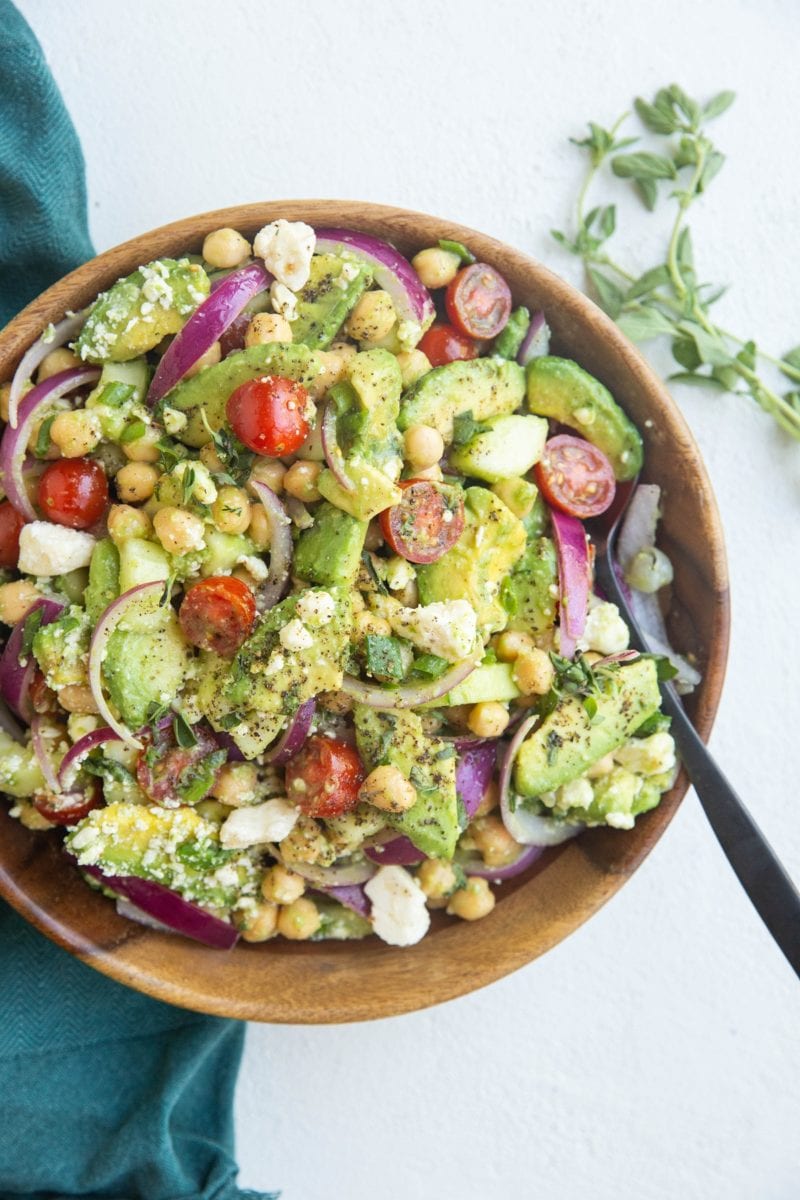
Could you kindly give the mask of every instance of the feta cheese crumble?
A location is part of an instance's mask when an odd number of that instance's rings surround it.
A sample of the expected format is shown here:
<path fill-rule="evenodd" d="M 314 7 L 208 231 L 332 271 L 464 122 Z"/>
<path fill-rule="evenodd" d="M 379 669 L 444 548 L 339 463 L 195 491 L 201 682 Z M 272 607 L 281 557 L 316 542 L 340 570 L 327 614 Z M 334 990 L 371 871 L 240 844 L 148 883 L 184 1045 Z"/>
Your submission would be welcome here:
<path fill-rule="evenodd" d="M 413 945 L 423 938 L 430 926 L 430 916 L 425 903 L 425 895 L 416 879 L 406 870 L 400 866 L 390 865 L 379 868 L 375 875 L 365 884 L 364 890 L 372 904 L 371 919 L 374 931 L 381 939 L 391 945 L 402 946 Z"/>
<path fill-rule="evenodd" d="M 314 592 L 310 591 L 303 594 L 297 603 L 296 612 L 301 621 L 313 626 L 321 627 L 328 624 L 334 617 L 336 610 L 336 604 L 334 598 L 326 591 Z"/>
<path fill-rule="evenodd" d="M 235 809 L 227 818 L 220 829 L 220 842 L 226 849 L 245 849 L 251 846 L 280 841 L 291 833 L 299 817 L 299 810 L 285 799 L 275 798 L 258 805 Z"/>
<path fill-rule="evenodd" d="M 96 542 L 95 538 L 88 533 L 45 521 L 34 521 L 24 525 L 20 533 L 19 569 L 22 573 L 40 576 L 53 576 L 63 574 L 89 565 Z"/>
<path fill-rule="evenodd" d="M 297 317 L 297 295 L 282 283 L 276 281 L 270 285 L 270 298 L 274 312 L 290 322 Z"/>
<path fill-rule="evenodd" d="M 629 631 L 615 604 L 608 602 L 601 602 L 590 608 L 587 618 L 584 633 L 577 643 L 578 649 L 585 651 L 590 650 L 605 655 L 620 653 L 629 647 Z"/>
<path fill-rule="evenodd" d="M 406 638 L 421 650 L 455 662 L 467 657 L 475 648 L 477 633 L 477 615 L 467 600 L 457 599 L 429 604 L 414 609 L 402 607 L 393 612 L 389 618 L 394 632 Z"/>
<path fill-rule="evenodd" d="M 314 640 L 312 635 L 300 619 L 294 618 L 287 623 L 280 631 L 278 636 L 281 644 L 288 651 L 297 651 L 310 648 Z"/>
<path fill-rule="evenodd" d="M 314 230 L 303 222 L 291 222 L 279 219 L 263 227 L 256 236 L 253 245 L 255 255 L 263 259 L 265 265 L 279 283 L 294 291 L 304 286 L 309 277 L 311 261 L 316 241 Z"/>

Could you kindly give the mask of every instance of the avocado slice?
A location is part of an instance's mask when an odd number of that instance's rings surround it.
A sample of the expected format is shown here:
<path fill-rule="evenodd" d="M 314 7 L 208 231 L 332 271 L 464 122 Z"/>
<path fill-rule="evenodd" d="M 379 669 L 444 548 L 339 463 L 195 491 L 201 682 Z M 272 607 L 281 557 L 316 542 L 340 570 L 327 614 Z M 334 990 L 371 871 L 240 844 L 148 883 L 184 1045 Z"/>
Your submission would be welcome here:
<path fill-rule="evenodd" d="M 501 588 L 501 600 L 509 615 L 507 628 L 537 634 L 552 628 L 555 622 L 558 579 L 556 550 L 553 539 L 543 536 L 529 540 L 524 554 L 504 581 Z"/>
<path fill-rule="evenodd" d="M 34 636 L 32 646 L 33 655 L 45 677 L 47 685 L 56 692 L 66 686 L 87 685 L 87 670 L 86 663 L 92 631 L 92 624 L 83 608 L 73 605 L 54 621 L 40 627 Z"/>
<path fill-rule="evenodd" d="M 454 417 L 470 411 L 476 422 L 511 413 L 521 405 L 525 395 L 525 372 L 516 362 L 490 357 L 447 363 L 426 373 L 404 396 L 397 425 L 402 432 L 414 425 L 424 424 L 439 430 L 446 443 L 452 442 Z"/>
<path fill-rule="evenodd" d="M 521 693 L 513 678 L 513 669 L 510 664 L 500 662 L 478 665 L 466 679 L 450 691 L 444 699 L 435 701 L 430 707 L 437 707 L 445 704 L 453 706 L 470 705 L 488 701 L 507 701 L 517 698 Z"/>
<path fill-rule="evenodd" d="M 160 580 L 166 581 L 170 574 L 170 559 L 168 553 L 157 543 L 141 538 L 129 538 L 122 543 L 119 552 L 119 588 L 122 593 L 142 583 Z"/>
<path fill-rule="evenodd" d="M 203 268 L 185 258 L 178 260 L 164 258 L 141 267 L 125 278 L 118 280 L 109 290 L 98 297 L 75 344 L 76 351 L 82 360 L 98 363 L 127 361 L 141 356 L 154 348 L 165 336 L 179 332 L 189 316 L 209 296 L 210 282 Z"/>
<path fill-rule="evenodd" d="M 508 614 L 499 599 L 501 583 L 525 550 L 526 538 L 524 526 L 497 496 L 484 487 L 472 487 L 465 490 L 465 527 L 458 542 L 436 562 L 418 567 L 417 574 L 420 602 L 424 604 L 455 599 L 466 599 L 477 612 L 479 630 L 484 637 L 505 627 Z"/>
<path fill-rule="evenodd" d="M 93 551 L 89 569 L 89 580 L 84 596 L 84 605 L 88 616 L 93 624 L 97 622 L 101 614 L 120 593 L 119 583 L 120 571 L 120 553 L 111 538 L 104 538 L 97 543 Z"/>
<path fill-rule="evenodd" d="M 536 416 L 513 414 L 493 418 L 486 422 L 486 427 L 450 453 L 450 465 L 463 475 L 480 479 L 492 484 L 508 478 L 522 476 L 541 459 L 548 433 L 548 421 Z"/>
<path fill-rule="evenodd" d="M 297 314 L 292 323 L 293 342 L 303 344 L 314 349 L 325 349 L 334 341 L 349 312 L 372 281 L 372 274 L 365 260 L 347 260 L 335 254 L 314 254 L 311 260 L 309 280 L 297 294 Z"/>
<path fill-rule="evenodd" d="M 206 368 L 197 375 L 177 385 L 167 396 L 164 402 L 171 408 L 186 412 L 197 410 L 197 420 L 191 420 L 186 429 L 181 431 L 180 439 L 190 446 L 200 446 L 209 440 L 209 434 L 198 414 L 203 408 L 209 428 L 215 432 L 225 423 L 227 400 L 235 389 L 247 381 L 271 374 L 294 380 L 308 386 L 319 372 L 321 362 L 307 346 L 283 343 L 268 343 L 247 348 L 231 354 L 220 363 Z"/>
<path fill-rule="evenodd" d="M 615 669 L 605 688 L 596 697 L 596 711 L 591 718 L 580 697 L 572 696 L 563 699 L 523 743 L 518 753 L 514 775 L 516 791 L 523 797 L 536 797 L 580 776 L 595 762 L 623 743 L 643 721 L 660 707 L 660 698 L 655 661 L 642 657 Z"/>
<path fill-rule="evenodd" d="M 16 742 L 8 733 L 0 728 L 0 791 L 16 798 L 28 798 L 46 786 L 38 761 L 31 745 L 24 746 Z"/>
<path fill-rule="evenodd" d="M 527 368 L 527 401 L 531 412 L 572 427 L 601 450 L 611 462 L 617 481 L 633 479 L 641 469 L 643 461 L 643 444 L 639 432 L 606 387 L 572 360 L 549 356 L 534 358 Z"/>
<path fill-rule="evenodd" d="M 300 534 L 294 555 L 293 568 L 295 576 L 310 583 L 321 585 L 352 585 L 357 575 L 368 527 L 367 522 L 359 520 L 324 500 L 316 509 L 313 526 Z"/>
<path fill-rule="evenodd" d="M 387 814 L 387 824 L 408 837 L 425 854 L 432 857 L 449 859 L 453 857 L 459 832 L 456 781 L 456 755 L 446 743 L 425 734 L 420 716 L 411 710 L 377 711 L 362 705 L 356 705 L 354 715 L 358 750 L 368 770 L 387 763 L 394 765 L 411 781 L 417 791 L 418 799 L 412 808 L 403 813 Z"/>
<path fill-rule="evenodd" d="M 157 597 L 151 593 L 130 604 L 125 617 L 110 636 L 103 664 L 103 676 L 110 698 L 129 728 L 136 730 L 147 722 L 152 705 L 161 706 L 172 702 L 183 686 L 189 667 L 189 652 L 174 610 L 169 605 L 159 606 Z"/>

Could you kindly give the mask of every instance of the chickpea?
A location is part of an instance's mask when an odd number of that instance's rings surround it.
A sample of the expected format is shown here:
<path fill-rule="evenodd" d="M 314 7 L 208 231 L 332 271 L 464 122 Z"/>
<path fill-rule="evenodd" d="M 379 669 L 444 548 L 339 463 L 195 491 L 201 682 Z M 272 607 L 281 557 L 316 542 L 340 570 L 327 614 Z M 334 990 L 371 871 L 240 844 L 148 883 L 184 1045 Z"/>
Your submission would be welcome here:
<path fill-rule="evenodd" d="M 109 535 L 114 543 L 119 546 L 123 542 L 130 538 L 148 538 L 152 531 L 152 522 L 146 512 L 128 505 L 120 504 L 111 506 L 108 514 L 107 523 Z"/>
<path fill-rule="evenodd" d="M 319 823 L 312 818 L 301 815 L 290 834 L 280 842 L 281 855 L 284 861 L 291 863 L 316 863 L 325 859 L 330 851 L 330 845 Z"/>
<path fill-rule="evenodd" d="M 220 343 L 216 341 L 199 357 L 185 373 L 183 377 L 185 379 L 191 378 L 197 375 L 207 367 L 215 365 L 221 361 L 221 348 Z"/>
<path fill-rule="evenodd" d="M 47 354 L 39 366 L 37 374 L 37 384 L 63 371 L 75 368 L 81 365 L 81 359 L 66 347 L 58 347 Z"/>
<path fill-rule="evenodd" d="M 257 769 L 253 763 L 227 763 L 220 768 L 210 794 L 227 806 L 237 808 L 252 802 L 256 797 L 258 778 Z"/>
<path fill-rule="evenodd" d="M 528 653 L 534 649 L 534 643 L 530 635 L 522 631 L 506 630 L 497 636 L 495 643 L 495 649 L 498 659 L 505 662 L 512 662 L 521 654 Z"/>
<path fill-rule="evenodd" d="M 313 901 L 304 896 L 302 896 L 289 905 L 280 909 L 277 922 L 278 932 L 288 939 L 295 940 L 306 940 L 319 930 L 321 922 L 321 917 Z"/>
<path fill-rule="evenodd" d="M 291 871 L 281 864 L 277 864 L 267 870 L 263 878 L 261 888 L 262 895 L 266 900 L 277 904 L 288 905 L 299 899 L 305 891 L 306 884 L 303 877 Z"/>
<path fill-rule="evenodd" d="M 306 503 L 310 503 L 321 499 L 321 495 L 316 485 L 322 470 L 322 463 L 307 461 L 297 461 L 288 469 L 284 478 L 284 488 L 287 493 Z"/>
<path fill-rule="evenodd" d="M 284 317 L 277 314 L 259 313 L 252 317 L 245 332 L 244 345 L 248 347 L 272 343 L 290 343 L 293 339 L 293 332 L 290 324 Z"/>
<path fill-rule="evenodd" d="M 428 480 L 434 482 L 441 482 L 443 479 L 443 472 L 438 462 L 424 469 L 414 469 L 414 479 Z"/>
<path fill-rule="evenodd" d="M 156 535 L 163 548 L 170 553 L 179 555 L 192 550 L 201 550 L 204 546 L 204 523 L 199 517 L 183 508 L 168 506 L 158 511 L 153 520 Z"/>
<path fill-rule="evenodd" d="M 282 493 L 284 486 L 284 478 L 288 469 L 278 460 L 266 458 L 257 458 L 251 471 L 248 482 L 248 488 L 253 495 L 257 497 L 257 493 L 250 485 L 255 481 L 262 483 L 269 487 L 276 495 Z"/>
<path fill-rule="evenodd" d="M 429 901 L 443 901 L 455 891 L 457 886 L 457 877 L 452 863 L 436 859 L 426 859 L 417 870 L 416 878 Z"/>
<path fill-rule="evenodd" d="M 34 831 L 41 831 L 54 828 L 54 823 L 51 822 L 36 809 L 33 803 L 26 800 L 16 800 L 16 806 L 19 821 L 24 827 Z"/>
<path fill-rule="evenodd" d="M 98 709 L 90 688 L 82 685 L 67 685 L 59 690 L 58 698 L 62 708 L 71 713 L 97 713 Z"/>
<path fill-rule="evenodd" d="M 268 516 L 262 504 L 260 503 L 251 506 L 250 519 L 248 534 L 258 551 L 264 551 L 269 547 L 271 539 L 271 528 Z"/>
<path fill-rule="evenodd" d="M 35 601 L 41 598 L 41 593 L 29 580 L 20 580 L 0 585 L 0 622 L 9 625 L 15 625 L 24 617 Z"/>
<path fill-rule="evenodd" d="M 419 600 L 419 594 L 418 585 L 416 579 L 412 579 L 399 591 L 395 593 L 401 604 L 406 607 L 417 607 Z"/>
<path fill-rule="evenodd" d="M 402 387 L 405 391 L 431 370 L 431 364 L 424 352 L 418 349 L 406 351 L 401 351 L 396 356 L 401 372 Z"/>
<path fill-rule="evenodd" d="M 392 300 L 387 292 L 379 290 L 365 292 L 351 311 L 345 327 L 348 336 L 360 343 L 373 343 L 387 336 L 395 323 L 397 316 Z"/>
<path fill-rule="evenodd" d="M 11 382 L 5 382 L 0 387 L 0 419 L 7 423 L 9 416 L 9 402 L 11 387 Z"/>
<path fill-rule="evenodd" d="M 375 768 L 365 779 L 359 790 L 359 800 L 364 803 L 368 803 L 384 811 L 395 813 L 408 811 L 417 801 L 416 789 L 397 767 L 389 763 Z"/>
<path fill-rule="evenodd" d="M 248 587 L 255 593 L 258 591 L 259 581 L 254 577 L 252 573 L 243 566 L 239 564 L 231 573 L 231 577 L 238 579 Z"/>
<path fill-rule="evenodd" d="M 242 489 L 235 486 L 226 485 L 220 488 L 217 497 L 212 506 L 212 517 L 217 527 L 221 532 L 231 534 L 243 534 L 251 523 L 251 504 L 246 492 Z"/>
<path fill-rule="evenodd" d="M 339 715 L 345 715 L 351 712 L 354 706 L 354 701 L 350 696 L 343 692 L 332 691 L 321 693 L 318 697 L 318 701 L 323 709 L 327 712 Z"/>
<path fill-rule="evenodd" d="M 155 463 L 161 455 L 156 443 L 160 440 L 159 432 L 154 426 L 149 426 L 143 434 L 138 438 L 123 444 L 122 448 L 127 460 L 135 462 Z"/>
<path fill-rule="evenodd" d="M 492 814 L 473 820 L 469 829 L 469 833 L 488 867 L 503 867 L 513 861 L 519 853 L 520 847 L 507 831 L 502 821 L 498 816 Z"/>
<path fill-rule="evenodd" d="M 388 620 L 371 612 L 363 611 L 356 614 L 354 618 L 354 632 L 356 640 L 360 640 L 370 635 L 387 637 L 391 635 L 391 626 Z"/>
<path fill-rule="evenodd" d="M 475 818 L 478 819 L 483 817 L 494 811 L 499 805 L 499 790 L 497 782 L 494 778 L 490 782 L 486 789 L 479 805 L 475 813 Z"/>
<path fill-rule="evenodd" d="M 320 351 L 316 353 L 323 367 L 308 387 L 308 391 L 314 399 L 321 399 L 333 385 L 345 379 L 349 359 L 357 353 L 356 347 L 346 343 L 334 343 L 328 351 Z"/>
<path fill-rule="evenodd" d="M 118 495 L 121 500 L 130 503 L 143 503 L 152 496 L 159 478 L 159 472 L 152 464 L 141 462 L 129 462 L 119 470 L 115 478 L 115 482 Z"/>
<path fill-rule="evenodd" d="M 535 647 L 530 650 L 518 656 L 514 664 L 513 675 L 515 683 L 525 695 L 544 695 L 549 691 L 555 678 L 555 670 L 547 653 L 539 648 Z"/>
<path fill-rule="evenodd" d="M 229 269 L 239 266 L 251 253 L 250 243 L 237 231 L 229 227 L 223 227 L 208 234 L 204 240 L 202 251 L 203 258 L 210 266 L 219 269 Z"/>
<path fill-rule="evenodd" d="M 50 440 L 60 450 L 63 457 L 76 458 L 91 453 L 100 442 L 102 434 L 99 418 L 92 410 L 77 409 L 72 411 L 61 412 L 56 415 L 50 427 Z"/>
<path fill-rule="evenodd" d="M 413 468 L 425 469 L 439 463 L 444 453 L 444 441 L 441 434 L 436 429 L 423 424 L 411 426 L 405 433 L 404 438 L 405 457 Z"/>
<path fill-rule="evenodd" d="M 244 941 L 251 943 L 261 943 L 276 935 L 278 927 L 278 916 L 279 912 L 277 904 L 268 902 L 256 904 L 253 908 L 237 914 L 236 923 Z"/>
<path fill-rule="evenodd" d="M 586 772 L 587 779 L 594 779 L 601 778 L 609 774 L 614 769 L 615 763 L 613 754 L 609 753 L 592 764 Z"/>
<path fill-rule="evenodd" d="M 499 737 L 504 733 L 509 721 L 509 715 L 504 705 L 495 701 L 488 701 L 475 704 L 472 708 L 467 721 L 469 729 L 478 737 L 484 738 Z"/>
<path fill-rule="evenodd" d="M 200 460 L 207 468 L 212 473 L 224 472 L 225 468 L 220 458 L 213 441 L 209 441 L 200 448 L 199 453 Z"/>
<path fill-rule="evenodd" d="M 445 251 L 438 247 L 431 247 L 418 252 L 412 260 L 412 265 L 424 286 L 433 289 L 445 287 L 451 282 L 459 270 L 461 261 L 458 255 L 450 251 Z"/>
<path fill-rule="evenodd" d="M 449 915 L 454 915 L 469 921 L 480 919 L 490 914 L 495 905 L 495 897 L 491 890 L 487 881 L 478 877 L 469 877 L 465 887 L 455 892 L 451 898 L 446 910 Z"/>
<path fill-rule="evenodd" d="M 352 592 L 351 601 L 351 605 L 353 614 L 359 613 L 365 611 L 366 606 L 362 593 L 356 590 Z"/>

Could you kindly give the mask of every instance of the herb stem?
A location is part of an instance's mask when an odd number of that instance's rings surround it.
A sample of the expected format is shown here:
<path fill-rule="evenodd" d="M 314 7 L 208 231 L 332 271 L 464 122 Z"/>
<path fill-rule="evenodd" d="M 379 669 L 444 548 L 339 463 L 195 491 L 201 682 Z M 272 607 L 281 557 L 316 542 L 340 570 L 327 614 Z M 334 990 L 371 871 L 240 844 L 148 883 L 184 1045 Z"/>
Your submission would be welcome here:
<path fill-rule="evenodd" d="M 697 140 L 697 160 L 694 172 L 687 188 L 680 196 L 677 215 L 673 227 L 668 248 L 667 263 L 673 287 L 681 302 L 685 301 L 688 293 L 678 261 L 678 245 L 686 212 L 695 198 L 706 160 L 706 148 L 705 139 L 701 138 Z M 706 320 L 700 314 L 699 306 L 694 302 L 693 313 L 704 325 Z"/>

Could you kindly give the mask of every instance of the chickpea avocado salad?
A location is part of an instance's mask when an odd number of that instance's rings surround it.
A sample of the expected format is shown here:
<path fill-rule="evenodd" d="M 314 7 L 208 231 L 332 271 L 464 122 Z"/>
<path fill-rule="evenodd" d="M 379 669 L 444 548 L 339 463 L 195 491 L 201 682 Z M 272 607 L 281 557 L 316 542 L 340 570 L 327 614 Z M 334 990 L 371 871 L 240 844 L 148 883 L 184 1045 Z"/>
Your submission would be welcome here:
<path fill-rule="evenodd" d="M 526 870 L 548 849 L 596 825 L 627 831 L 674 783 L 676 758 L 657 683 L 665 667 L 689 690 L 699 677 L 669 646 L 656 592 L 671 580 L 671 564 L 655 545 L 660 489 L 639 485 L 620 542 L 620 562 L 661 655 L 635 653 L 618 609 L 593 591 L 589 521 L 609 508 L 620 485 L 634 486 L 643 458 L 641 435 L 606 388 L 574 362 L 551 355 L 545 315 L 517 307 L 500 273 L 455 241 L 424 248 L 409 263 L 389 243 L 357 232 L 277 219 L 249 239 L 229 227 L 209 232 L 199 253 L 149 262 L 40 335 L 0 394 L 6 424 L 0 445 L 0 618 L 7 632 L 1 663 L 0 790 L 12 800 L 11 814 L 32 830 L 60 830 L 76 869 L 128 918 L 224 949 L 244 940 L 378 937 L 397 947 L 420 941 L 436 908 L 469 922 L 492 913 L 496 886 Z"/>

